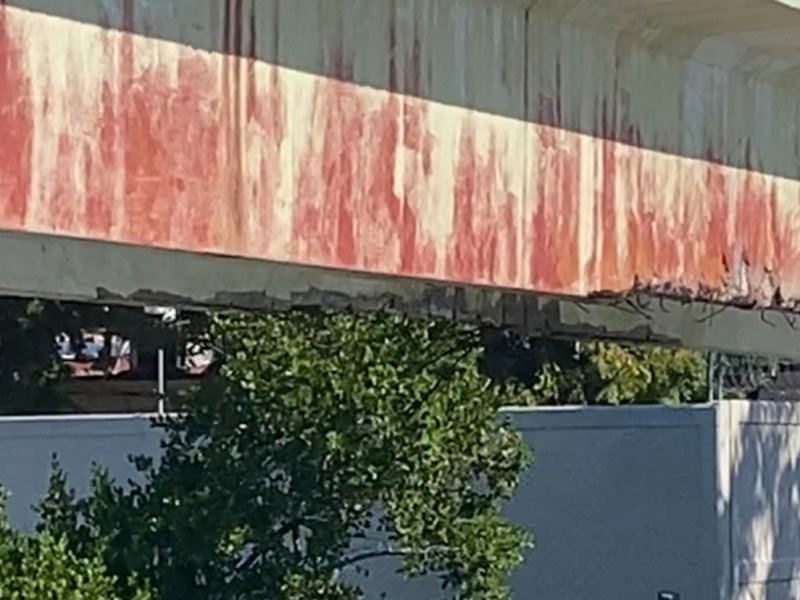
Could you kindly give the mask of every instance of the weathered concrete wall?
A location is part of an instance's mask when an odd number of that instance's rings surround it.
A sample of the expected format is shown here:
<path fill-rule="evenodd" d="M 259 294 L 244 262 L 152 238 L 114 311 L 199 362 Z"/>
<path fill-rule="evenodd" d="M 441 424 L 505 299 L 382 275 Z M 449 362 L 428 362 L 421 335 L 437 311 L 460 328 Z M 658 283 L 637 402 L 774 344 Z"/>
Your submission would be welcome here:
<path fill-rule="evenodd" d="M 800 222 L 800 162 L 798 152 L 797 58 L 787 48 L 781 56 L 767 57 L 760 51 L 766 40 L 747 39 L 748 29 L 777 27 L 800 33 L 800 15 L 784 9 L 776 14 L 770 2 L 739 2 L 733 7 L 713 6 L 689 9 L 680 2 L 644 3 L 553 1 L 538 2 L 529 15 L 528 121 L 533 123 L 529 175 L 536 183 L 528 192 L 533 202 L 535 254 L 541 267 L 556 246 L 561 252 L 552 259 L 552 269 L 561 268 L 563 285 L 585 291 L 598 289 L 621 290 L 640 285 L 715 298 L 748 297 L 769 305 L 797 294 L 797 233 Z M 540 267 L 538 285 L 549 286 L 554 279 Z M 761 20 L 750 13 L 764 10 Z"/>
<path fill-rule="evenodd" d="M 0 8 L 0 228 L 357 271 L 577 296 L 644 288 L 688 297 L 792 307 L 800 295 L 800 145 L 798 141 L 798 53 L 791 44 L 800 30 L 800 13 L 769 0 L 710 1 L 701 8 L 683 0 L 632 3 L 621 0 L 505 0 L 241 0 L 182 2 L 174 0 L 4 0 Z M 113 266 L 89 272 L 93 289 L 106 288 Z"/>
<path fill-rule="evenodd" d="M 521 261 L 526 127 L 512 117 L 523 117 L 524 22 L 518 10 L 474 2 L 300 1 L 103 2 L 74 1 L 9 3 L 2 11 L 0 129 L 11 133 L 2 139 L 0 178 L 5 198 L 1 227 L 379 272 L 521 286 L 524 279 Z M 468 110 L 478 100 L 496 114 Z M 428 102 L 417 96 L 431 93 L 445 102 Z"/>

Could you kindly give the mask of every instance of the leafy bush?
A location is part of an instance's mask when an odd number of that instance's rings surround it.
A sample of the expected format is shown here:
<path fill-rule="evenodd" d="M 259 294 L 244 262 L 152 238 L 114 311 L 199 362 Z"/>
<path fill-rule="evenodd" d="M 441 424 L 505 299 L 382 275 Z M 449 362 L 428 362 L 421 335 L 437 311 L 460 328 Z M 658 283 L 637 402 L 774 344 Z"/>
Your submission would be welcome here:
<path fill-rule="evenodd" d="M 46 529 L 35 535 L 24 535 L 14 531 L 9 527 L 6 518 L 4 501 L 0 501 L 0 600 L 118 600 L 115 590 L 115 578 L 109 575 L 101 557 L 79 557 L 68 545 L 66 538 Z M 137 600 L 148 600 L 148 596 L 141 592 L 133 598 Z"/>
<path fill-rule="evenodd" d="M 676 404 L 705 401 L 707 397 L 707 361 L 703 354 L 695 351 L 644 345 L 627 345 L 603 342 L 579 342 L 519 336 L 507 331 L 483 330 L 484 344 L 487 350 L 482 363 L 483 370 L 496 381 L 517 381 L 523 388 L 514 400 L 517 405 L 594 405 L 653 404 L 657 403 Z"/>
<path fill-rule="evenodd" d="M 706 361 L 702 354 L 690 350 L 672 349 L 653 346 L 629 346 L 607 343 L 594 342 L 582 344 L 573 344 L 574 352 L 569 356 L 547 361 L 537 373 L 532 392 L 536 403 L 541 404 L 677 404 L 701 401 L 706 398 Z"/>

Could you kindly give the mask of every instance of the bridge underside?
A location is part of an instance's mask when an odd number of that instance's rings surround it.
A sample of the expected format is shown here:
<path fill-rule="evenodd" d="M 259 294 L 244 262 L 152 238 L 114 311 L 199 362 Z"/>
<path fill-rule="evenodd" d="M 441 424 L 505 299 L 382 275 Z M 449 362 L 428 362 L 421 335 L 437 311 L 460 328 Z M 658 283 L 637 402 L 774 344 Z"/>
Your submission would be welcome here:
<path fill-rule="evenodd" d="M 2 0 L 0 12 L 0 290 L 8 293 L 109 301 L 271 308 L 315 304 L 482 318 L 536 332 L 682 343 L 698 347 L 800 356 L 794 313 L 800 309 L 800 86 L 800 11 L 772 0 L 538 0 L 194 0 Z"/>

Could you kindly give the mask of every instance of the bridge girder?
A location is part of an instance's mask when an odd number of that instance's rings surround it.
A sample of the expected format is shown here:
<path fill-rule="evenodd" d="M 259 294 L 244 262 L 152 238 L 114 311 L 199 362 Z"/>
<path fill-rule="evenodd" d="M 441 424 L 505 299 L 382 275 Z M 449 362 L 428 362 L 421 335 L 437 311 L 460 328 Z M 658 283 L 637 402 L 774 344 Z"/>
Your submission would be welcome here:
<path fill-rule="evenodd" d="M 376 308 L 387 302 L 405 310 L 479 317 L 531 331 L 641 339 L 719 349 L 795 355 L 794 317 L 800 298 L 800 109 L 798 105 L 800 12 L 774 0 L 459 0 L 149 0 L 6 0 L 0 4 L 0 246 L 3 250 L 0 285 L 7 293 L 139 302 L 150 296 L 190 305 L 234 305 L 250 308 L 308 302 Z"/>

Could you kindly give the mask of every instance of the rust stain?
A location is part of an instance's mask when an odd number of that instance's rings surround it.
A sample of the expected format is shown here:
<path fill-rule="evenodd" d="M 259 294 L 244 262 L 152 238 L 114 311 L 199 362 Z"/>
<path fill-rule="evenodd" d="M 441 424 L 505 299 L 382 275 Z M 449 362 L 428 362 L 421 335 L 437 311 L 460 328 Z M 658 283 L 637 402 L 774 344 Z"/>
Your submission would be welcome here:
<path fill-rule="evenodd" d="M 33 122 L 33 113 L 30 101 L 30 90 L 22 59 L 24 50 L 21 46 L 22 42 L 14 32 L 14 20 L 4 0 L 0 5 L 0 129 L 3 133 L 0 137 L 0 222 L 11 228 L 20 228 L 24 226 L 31 186 L 31 147 Z"/>
<path fill-rule="evenodd" d="M 518 280 L 518 243 L 516 227 L 519 200 L 509 188 L 508 181 L 503 181 L 501 159 L 496 140 L 491 137 L 485 157 L 478 151 L 474 133 L 468 123 L 462 130 L 453 196 L 454 217 L 445 268 L 448 279 L 458 281 L 468 279 L 476 283 L 495 284 Z"/>
<path fill-rule="evenodd" d="M 223 121 L 221 132 L 224 140 L 225 158 L 222 167 L 224 171 L 222 188 L 226 193 L 226 200 L 222 204 L 225 210 L 217 212 L 219 222 L 222 226 L 214 229 L 214 244 L 230 247 L 235 254 L 244 251 L 246 234 L 246 210 L 244 203 L 242 184 L 242 165 L 244 148 L 242 114 L 242 69 L 247 67 L 242 64 L 243 46 L 243 0 L 225 0 L 223 20 L 223 46 L 222 91 Z"/>
<path fill-rule="evenodd" d="M 314 105 L 311 115 L 311 121 L 316 134 L 309 138 L 300 169 L 296 195 L 293 202 L 293 226 L 292 235 L 297 259 L 322 264 L 336 264 L 348 267 L 356 267 L 356 245 L 353 205 L 361 191 L 355 187 L 359 179 L 359 165 L 354 155 L 342 150 L 349 144 L 360 145 L 365 143 L 365 108 L 356 94 L 339 81 L 331 80 L 319 83 L 314 95 Z"/>
<path fill-rule="evenodd" d="M 426 124 L 428 116 L 425 103 L 417 99 L 404 98 L 401 103 L 403 130 L 403 144 L 400 151 L 414 158 L 405 162 L 402 177 L 402 198 L 399 198 L 399 215 L 394 209 L 394 193 L 387 205 L 389 209 L 389 232 L 393 226 L 399 233 L 399 271 L 405 275 L 421 274 L 425 276 L 436 276 L 439 254 L 435 243 L 424 231 L 421 212 L 424 208 L 427 197 L 425 183 L 432 175 L 432 158 L 434 139 Z M 387 162 L 384 170 L 386 180 L 378 183 L 385 184 L 385 189 L 393 189 L 397 187 L 392 169 L 392 162 Z M 396 150 L 390 147 L 392 141 L 387 137 L 383 155 L 392 157 L 396 161 Z"/>
<path fill-rule="evenodd" d="M 388 56 L 388 67 L 389 91 L 393 93 L 400 91 L 398 87 L 397 56 L 398 51 L 397 36 L 397 19 L 395 10 L 390 10 L 387 22 Z"/>
<path fill-rule="evenodd" d="M 279 197 L 282 174 L 280 166 L 281 149 L 287 135 L 287 103 L 281 82 L 279 68 L 272 65 L 266 66 L 266 71 L 261 71 L 258 59 L 258 2 L 252 0 L 249 19 L 250 35 L 246 87 L 246 106 L 244 144 L 241 150 L 244 160 L 251 160 L 254 166 L 252 175 L 243 177 L 247 211 L 253 215 L 253 229 L 261 234 L 252 250 L 259 255 L 268 255 L 272 250 L 277 224 L 274 217 Z M 271 51 L 273 59 L 277 61 L 280 47 L 279 6 L 276 2 L 270 18 L 274 24 Z M 250 152 L 248 140 L 258 139 L 259 152 Z"/>
<path fill-rule="evenodd" d="M 528 233 L 528 265 L 530 284 L 533 289 L 550 286 L 556 286 L 563 289 L 574 289 L 581 279 L 578 243 L 564 244 L 564 240 L 579 240 L 579 216 L 582 209 L 578 187 L 581 156 L 574 138 L 553 127 L 541 126 L 535 132 L 539 159 L 533 167 L 536 177 L 535 198 L 536 203 Z"/>
<path fill-rule="evenodd" d="M 553 52 L 539 76 L 548 83 L 524 90 L 525 78 L 509 57 L 497 74 L 503 93 L 532 99 L 530 121 L 465 107 L 484 91 L 481 69 L 468 65 L 450 104 L 421 97 L 454 74 L 459 58 L 437 57 L 431 28 L 389 7 L 376 42 L 353 42 L 346 34 L 344 21 L 319 25 L 326 30 L 314 73 L 283 66 L 283 54 L 303 43 L 297 31 L 280 31 L 281 1 L 227 0 L 216 7 L 222 24 L 208 25 L 208 38 L 222 40 L 222 53 L 139 34 L 157 27 L 144 4 L 124 0 L 121 29 L 98 32 L 85 25 L 0 5 L 0 185 L 0 228 L 48 233 L 445 281 L 568 295 L 621 294 L 634 290 L 736 303 L 793 308 L 800 295 L 799 180 L 756 170 L 764 161 L 751 138 L 735 137 L 747 164 L 740 168 L 721 163 L 727 150 L 709 142 L 702 158 L 655 150 L 643 144 L 649 134 L 640 99 L 622 77 L 624 56 L 615 58 L 607 97 L 588 98 L 593 111 L 570 105 L 570 69 L 563 50 Z M 356 77 L 379 63 L 386 89 L 357 83 Z M 492 40 L 485 49 L 514 57 L 510 39 Z M 97 73 L 84 73 L 76 67 L 89 55 L 101 57 Z M 568 128 L 568 123 L 587 113 L 592 135 Z M 53 84 L 58 72 L 67 72 L 79 82 L 72 88 Z M 475 10 L 476 23 L 488 13 Z"/>

